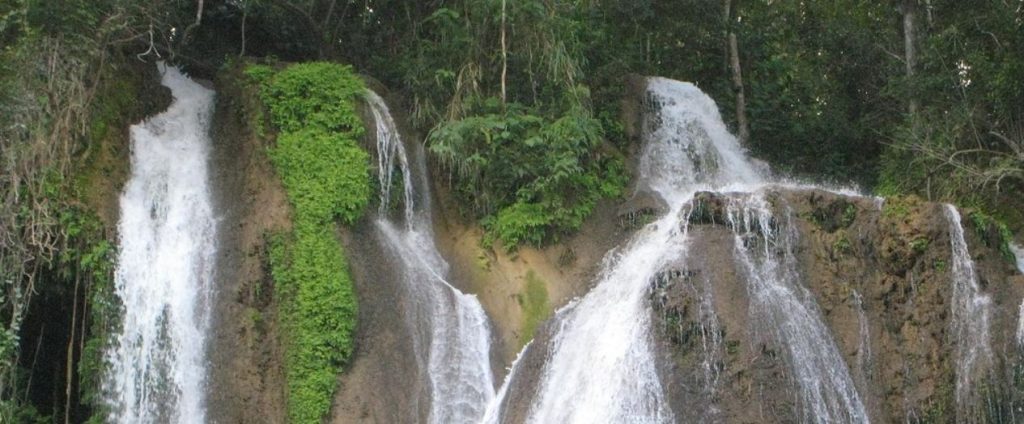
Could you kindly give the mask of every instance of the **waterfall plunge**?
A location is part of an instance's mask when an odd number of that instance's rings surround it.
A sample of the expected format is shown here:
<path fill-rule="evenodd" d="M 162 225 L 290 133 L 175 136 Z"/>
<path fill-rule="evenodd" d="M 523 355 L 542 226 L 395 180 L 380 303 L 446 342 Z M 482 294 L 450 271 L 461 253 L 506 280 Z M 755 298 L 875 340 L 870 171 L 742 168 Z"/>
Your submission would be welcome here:
<path fill-rule="evenodd" d="M 104 381 L 112 421 L 131 424 L 157 422 L 200 423 L 205 421 L 204 395 L 206 368 L 204 362 L 205 341 L 209 324 L 213 269 L 215 258 L 215 220 L 212 209 L 207 166 L 210 143 L 208 132 L 214 93 L 187 78 L 177 69 L 160 65 L 163 75 L 162 84 L 171 89 L 174 99 L 167 111 L 131 127 L 131 176 L 120 199 L 121 218 L 119 224 L 120 250 L 115 278 L 115 290 L 124 307 L 122 327 L 109 354 L 110 367 Z"/>
<path fill-rule="evenodd" d="M 1024 349 L 1024 301 L 1022 301 L 1018 311 L 1018 323 L 1016 333 L 1016 340 L 1019 348 Z M 1014 244 L 1011 244 L 1010 249 L 1014 253 L 1016 260 L 1016 264 L 1019 271 L 1024 275 L 1024 248 Z"/>
<path fill-rule="evenodd" d="M 639 165 L 640 186 L 660 195 L 668 204 L 669 212 L 639 231 L 627 245 L 607 258 L 595 287 L 584 297 L 561 310 L 555 317 L 555 330 L 537 392 L 527 420 L 534 423 L 673 422 L 676 416 L 667 404 L 654 364 L 647 293 L 650 280 L 671 263 L 685 258 L 688 247 L 688 227 L 678 225 L 687 212 L 683 208 L 699 190 L 758 192 L 767 184 L 760 170 L 746 156 L 736 139 L 728 132 L 713 101 L 692 84 L 651 77 L 648 84 L 647 101 L 650 107 L 644 122 L 644 146 Z M 806 331 L 780 331 L 772 334 L 789 347 L 808 418 L 813 420 L 867 422 L 867 416 L 842 357 L 826 329 L 813 299 L 792 275 L 778 275 L 779 263 L 770 257 L 755 259 L 738 244 L 737 258 L 751 273 L 748 283 L 768 315 L 777 318 L 779 325 L 804 325 Z M 742 210 L 771 214 L 756 202 L 736 205 Z M 733 224 L 738 237 L 753 228 L 743 227 L 737 219 Z M 513 374 L 501 389 L 516 382 Z M 808 364 L 798 362 L 808 357 L 814 359 Z M 501 421 L 488 413 L 493 422 Z"/>
<path fill-rule="evenodd" d="M 367 100 L 376 121 L 378 160 L 378 177 L 381 188 L 379 217 L 375 223 L 377 232 L 394 263 L 399 265 L 403 283 L 411 301 L 406 321 L 412 330 L 414 351 L 430 392 L 429 423 L 472 423 L 482 418 L 489 402 L 495 397 L 494 384 L 490 364 L 490 330 L 486 315 L 475 296 L 463 293 L 447 282 L 448 264 L 440 255 L 435 245 L 430 214 L 429 192 L 422 152 L 418 150 L 412 161 L 403 145 L 395 124 L 384 102 L 376 93 L 368 92 Z M 403 187 L 404 221 L 388 218 L 394 171 L 400 174 Z"/>
<path fill-rule="evenodd" d="M 963 418 L 969 415 L 969 410 L 979 402 L 975 379 L 982 379 L 986 376 L 993 359 L 990 341 L 990 323 L 991 301 L 990 297 L 981 293 L 973 261 L 970 256 L 965 238 L 960 215 L 955 207 L 947 204 L 943 209 L 949 224 L 949 231 L 952 253 L 952 293 L 951 300 L 952 316 L 951 321 L 952 333 L 955 340 L 956 363 L 955 367 L 956 383 L 955 387 L 958 418 Z"/>

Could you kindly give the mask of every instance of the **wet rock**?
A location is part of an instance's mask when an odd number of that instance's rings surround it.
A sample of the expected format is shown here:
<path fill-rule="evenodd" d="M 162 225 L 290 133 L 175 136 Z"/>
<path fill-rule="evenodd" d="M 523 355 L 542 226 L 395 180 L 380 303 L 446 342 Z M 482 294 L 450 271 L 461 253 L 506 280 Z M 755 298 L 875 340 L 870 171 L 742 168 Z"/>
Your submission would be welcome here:
<path fill-rule="evenodd" d="M 968 218 L 962 222 L 981 288 L 991 298 L 991 345 L 994 352 L 1007 352 L 1006 357 L 993 364 L 990 374 L 973 377 L 986 405 L 958 407 L 954 394 L 956 342 L 951 332 L 952 268 L 949 225 L 940 205 L 912 197 L 887 199 L 881 206 L 875 199 L 845 196 L 819 190 L 791 190 L 778 188 L 764 195 L 775 216 L 772 229 L 794 228 L 796 237 L 790 256 L 796 264 L 799 282 L 816 302 L 844 360 L 872 421 L 892 422 L 914 417 L 933 422 L 974 421 L 1005 422 L 1011 409 L 1023 404 L 1024 388 L 1009 378 L 1024 367 L 1024 360 L 1015 340 L 1018 312 L 1024 293 L 1024 277 L 1018 277 L 997 250 L 984 242 L 991 229 L 975 229 Z M 681 212 L 680 225 L 689 224 L 691 240 L 683 259 L 653 279 L 651 295 L 653 320 L 657 321 L 659 345 L 672 365 L 665 368 L 666 387 L 688 387 L 685 394 L 672 394 L 674 411 L 700 409 L 714 413 L 679 413 L 689 420 L 723 422 L 798 422 L 803 417 L 785 347 L 763 338 L 765 327 L 751 316 L 744 270 L 734 257 L 736 241 L 747 245 L 766 242 L 759 236 L 736 238 L 726 218 L 733 194 L 702 192 Z M 721 335 L 718 380 L 712 386 L 700 378 L 702 368 L 707 319 L 698 315 L 702 281 L 707 281 Z M 681 271 L 700 269 L 689 281 Z M 774 256 L 787 253 L 773 248 Z"/>
<path fill-rule="evenodd" d="M 657 194 L 644 190 L 637 193 L 631 198 L 619 206 L 618 210 L 616 214 L 621 228 L 626 229 L 637 229 L 668 212 L 668 204 Z"/>

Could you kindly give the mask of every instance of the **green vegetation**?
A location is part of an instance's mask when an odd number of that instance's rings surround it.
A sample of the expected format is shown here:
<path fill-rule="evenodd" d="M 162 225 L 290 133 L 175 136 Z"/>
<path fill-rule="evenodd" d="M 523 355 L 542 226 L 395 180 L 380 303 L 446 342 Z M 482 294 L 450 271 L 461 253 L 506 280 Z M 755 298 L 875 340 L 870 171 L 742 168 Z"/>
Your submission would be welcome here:
<path fill-rule="evenodd" d="M 545 321 L 550 315 L 552 311 L 545 282 L 539 278 L 533 270 L 529 270 L 526 276 L 526 283 L 524 292 L 517 295 L 517 300 L 522 309 L 523 317 L 521 326 L 520 347 L 533 339 L 534 334 L 539 324 Z"/>
<path fill-rule="evenodd" d="M 968 213 L 968 216 L 978 236 L 986 246 L 998 250 L 1005 259 L 1012 263 L 1016 263 L 1016 257 L 1010 248 L 1010 243 L 1013 239 L 1012 233 L 1004 223 L 980 211 L 975 210 Z"/>
<path fill-rule="evenodd" d="M 906 219 L 910 216 L 911 210 L 917 206 L 920 202 L 920 199 L 915 196 L 894 196 L 886 199 L 882 209 L 882 216 L 887 218 L 901 220 Z"/>
<path fill-rule="evenodd" d="M 360 217 L 370 198 L 369 156 L 356 142 L 364 130 L 354 103 L 366 90 L 350 67 L 320 62 L 290 65 L 277 73 L 267 66 L 251 65 L 245 72 L 258 89 L 263 103 L 270 112 L 271 123 L 278 131 L 276 143 L 269 151 L 270 158 L 281 178 L 293 209 L 293 232 L 272 237 L 270 245 L 270 264 L 280 303 L 280 319 L 285 337 L 285 371 L 287 382 L 287 417 L 293 423 L 316 423 L 329 411 L 337 377 L 353 352 L 357 313 L 356 298 L 346 259 L 335 233 L 334 220 L 351 223 Z"/>
<path fill-rule="evenodd" d="M 318 423 L 329 410 L 336 383 L 337 376 L 353 351 L 357 308 L 352 282 L 348 272 L 348 265 L 333 231 L 327 228 L 299 224 L 293 237 L 281 236 L 274 238 L 270 251 L 272 273 L 281 303 L 280 314 L 286 341 L 285 365 L 288 395 L 288 418 L 291 423 Z"/>
<path fill-rule="evenodd" d="M 925 252 L 930 244 L 930 240 L 924 237 L 919 237 L 909 242 L 909 246 L 911 250 L 919 254 Z"/>
<path fill-rule="evenodd" d="M 61 256 L 101 257 L 103 233 L 89 231 L 88 241 L 71 241 L 64 227 L 80 220 L 60 218 L 64 210 L 88 216 L 89 194 L 75 193 L 71 183 L 116 178 L 115 167 L 82 165 L 103 153 L 97 141 L 115 135 L 138 97 L 123 77 L 137 72 L 127 64 L 162 57 L 188 66 L 195 75 L 207 74 L 228 58 L 250 56 L 295 61 L 342 61 L 378 79 L 406 99 L 412 123 L 426 138 L 432 161 L 447 173 L 460 210 L 485 226 L 488 242 L 499 241 L 507 248 L 550 243 L 577 229 L 602 199 L 619 196 L 628 178 L 621 153 L 636 148 L 619 118 L 626 76 L 635 73 L 693 81 L 717 100 L 727 122 L 740 133 L 742 111 L 750 124 L 746 146 L 784 173 L 855 182 L 889 196 L 882 217 L 905 220 L 917 204 L 916 196 L 978 209 L 984 215 L 968 216 L 984 242 L 1005 252 L 1010 231 L 1024 231 L 1024 226 L 1024 70 L 1024 34 L 1018 2 L 983 0 L 777 2 L 519 0 L 511 1 L 448 0 L 348 2 L 329 0 L 257 0 L 204 2 L 112 0 L 14 1 L 0 2 L 0 173 L 0 354 L 0 422 L 18 421 L 14 414 L 60 416 L 59 402 L 25 406 L 26 371 L 14 366 L 37 337 L 23 337 L 22 323 L 33 293 L 71 292 L 69 275 L 88 275 L 92 260 L 61 262 Z M 351 346 L 351 327 L 294 311 L 323 311 L 322 304 L 298 305 L 326 287 L 350 287 L 337 241 L 330 237 L 335 221 L 354 222 L 366 207 L 372 184 L 366 169 L 367 155 L 355 143 L 362 129 L 351 101 L 363 91 L 351 68 L 323 62 L 288 67 L 250 66 L 245 70 L 263 102 L 244 100 L 253 132 L 275 143 L 268 151 L 295 208 L 295 232 L 280 236 L 277 260 L 280 290 L 296 306 L 284 317 L 297 340 L 320 324 L 335 332 L 313 349 L 291 344 L 289 377 L 308 398 L 291 400 L 290 415 L 319 418 L 330 395 L 300 389 L 328 379 L 312 376 L 313 361 L 335 371 L 345 363 L 346 348 L 319 358 L 322 346 Z M 856 220 L 856 209 L 829 211 L 829 227 L 844 228 Z M 323 302 L 335 302 L 355 319 L 351 291 L 342 289 Z M 97 302 L 110 298 L 97 276 L 86 295 Z M 90 337 L 100 337 L 112 323 L 92 318 Z M 81 363 L 83 391 L 89 383 L 94 366 Z M 734 84 L 732 58 L 742 69 L 742 79 Z M 737 103 L 742 89 L 746 108 Z"/>
<path fill-rule="evenodd" d="M 852 253 L 852 244 L 849 239 L 845 230 L 839 232 L 838 236 L 832 246 L 833 251 L 841 255 L 844 255 Z"/>
<path fill-rule="evenodd" d="M 622 159 L 605 141 L 606 134 L 622 131 L 594 116 L 590 91 L 583 83 L 583 22 L 576 2 L 545 3 L 529 1 L 504 3 L 467 2 L 460 8 L 437 8 L 427 20 L 428 35 L 415 44 L 422 49 L 396 59 L 414 66 L 406 77 L 423 89 L 417 93 L 414 115 L 422 124 L 436 123 L 428 138 L 429 151 L 452 175 L 455 194 L 487 230 L 485 245 L 500 239 L 510 251 L 520 244 L 543 245 L 578 229 L 600 199 L 620 196 L 626 181 Z M 504 31 L 517 51 L 509 56 L 507 46 L 486 35 Z M 428 44 L 430 36 L 446 40 L 448 45 Z M 492 50 L 504 52 L 499 58 L 491 54 Z M 451 51 L 449 46 L 465 46 Z M 466 24 L 477 21 L 477 27 Z"/>
<path fill-rule="evenodd" d="M 500 238 L 510 249 L 521 243 L 540 245 L 579 228 L 601 198 L 619 196 L 625 182 L 621 160 L 617 158 L 599 158 L 592 153 L 602 142 L 599 122 L 577 111 L 551 122 L 532 114 L 521 105 L 509 104 L 504 114 L 498 111 L 500 104 L 497 99 L 489 99 L 483 107 L 488 113 L 472 116 L 440 126 L 429 137 L 430 149 L 458 178 L 454 189 L 482 216 L 488 242 Z"/>

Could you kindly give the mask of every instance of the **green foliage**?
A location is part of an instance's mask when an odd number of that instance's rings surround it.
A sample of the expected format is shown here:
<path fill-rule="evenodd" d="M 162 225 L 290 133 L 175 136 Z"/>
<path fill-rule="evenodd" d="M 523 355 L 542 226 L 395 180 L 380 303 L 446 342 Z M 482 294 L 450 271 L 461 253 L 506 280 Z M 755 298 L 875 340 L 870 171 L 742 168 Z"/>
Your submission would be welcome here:
<path fill-rule="evenodd" d="M 855 204 L 851 203 L 846 206 L 843 212 L 842 221 L 842 227 L 848 227 L 853 224 L 856 219 L 857 215 L 857 208 Z"/>
<path fill-rule="evenodd" d="M 580 110 L 574 109 L 552 121 L 537 115 L 538 111 L 516 104 L 507 104 L 504 113 L 498 110 L 501 104 L 495 99 L 488 99 L 478 106 L 480 113 L 442 124 L 428 136 L 428 149 L 456 176 L 455 187 L 457 195 L 471 205 L 488 231 L 486 241 L 502 240 L 510 250 L 521 244 L 539 245 L 557 239 L 559 235 L 577 230 L 600 198 L 619 196 L 626 180 L 620 157 L 598 154 L 598 148 L 603 142 L 600 123 Z"/>
<path fill-rule="evenodd" d="M 1016 263 L 1016 257 L 1010 248 L 1009 244 L 1013 240 L 1013 236 L 1006 224 L 978 210 L 969 212 L 968 216 L 978 236 L 986 246 L 998 250 L 1003 257 L 1008 261 L 1012 263 Z"/>
<path fill-rule="evenodd" d="M 307 129 L 296 132 L 282 132 L 277 139 L 277 145 L 271 150 L 270 155 L 274 165 L 280 175 L 297 214 L 319 221 L 325 221 L 337 216 L 347 223 L 351 223 L 361 215 L 370 198 L 370 179 L 368 171 L 369 156 L 349 135 Z"/>
<path fill-rule="evenodd" d="M 852 253 L 852 245 L 845 231 L 841 231 L 838 237 L 833 244 L 832 248 L 834 252 L 843 255 L 847 254 Z"/>
<path fill-rule="evenodd" d="M 887 198 L 883 205 L 882 212 L 883 217 L 894 219 L 906 219 L 910 214 L 911 210 L 920 200 L 912 196 L 896 196 Z"/>
<path fill-rule="evenodd" d="M 356 300 L 346 261 L 340 245 L 329 227 L 299 222 L 293 236 L 277 236 L 271 238 L 270 259 L 273 278 L 280 297 L 282 330 L 286 340 L 285 364 L 288 393 L 288 422 L 301 423 L 317 423 L 329 410 L 337 378 L 354 349 L 354 336 L 357 314 Z"/>
<path fill-rule="evenodd" d="M 914 239 L 915 240 L 910 241 L 909 246 L 911 250 L 917 253 L 922 253 L 927 250 L 930 243 L 929 239 L 923 237 L 919 237 Z"/>
<path fill-rule="evenodd" d="M 886 134 L 888 147 L 883 155 L 878 191 L 882 193 L 918 193 L 929 198 L 977 208 L 1002 219 L 1015 230 L 1024 229 L 1024 197 L 1012 195 L 1024 189 L 1024 125 L 1024 57 L 1020 53 L 1024 47 L 1024 33 L 1021 29 L 1020 11 L 1016 4 L 983 0 L 950 1 L 940 0 L 928 4 L 926 22 L 920 15 L 917 23 L 928 22 L 919 31 L 917 68 L 914 77 L 894 78 L 885 88 L 905 101 L 912 98 L 919 104 L 914 115 L 904 114 L 897 127 Z"/>
<path fill-rule="evenodd" d="M 329 63 L 317 62 L 291 65 L 277 73 L 267 66 L 251 65 L 244 72 L 270 112 L 270 120 L 279 131 L 275 146 L 270 149 L 269 155 L 282 181 L 294 211 L 293 232 L 270 237 L 270 265 L 281 306 L 279 318 L 284 334 L 288 419 L 295 423 L 317 423 L 329 411 L 336 384 L 336 378 L 354 350 L 357 304 L 347 262 L 335 234 L 334 219 L 350 224 L 361 216 L 370 198 L 369 156 L 356 142 L 364 130 L 354 103 L 366 90 L 350 67 Z"/>
<path fill-rule="evenodd" d="M 538 277 L 534 271 L 530 269 L 526 276 L 526 286 L 523 293 L 517 295 L 517 300 L 522 310 L 523 317 L 521 327 L 520 345 L 525 345 L 528 341 L 532 339 L 537 327 L 550 315 L 552 311 L 547 290 L 546 283 Z"/>
<path fill-rule="evenodd" d="M 363 125 L 357 113 L 354 100 L 365 92 L 365 87 L 351 67 L 327 62 L 312 62 L 291 65 L 273 76 L 270 81 L 262 84 L 261 96 L 271 113 L 271 121 L 282 132 L 296 132 L 303 129 L 311 129 L 332 132 L 346 133 L 353 137 L 357 137 L 363 133 Z M 250 78 L 262 78 L 264 82 L 268 76 L 266 69 L 259 67 L 249 69 L 246 73 Z"/>
<path fill-rule="evenodd" d="M 77 272 L 86 274 L 87 290 L 89 333 L 76 368 L 79 376 L 80 403 L 93 406 L 93 417 L 105 417 L 105 411 L 101 397 L 101 378 L 106 369 L 104 354 L 120 324 L 121 306 L 114 292 L 114 275 L 116 252 L 113 244 L 103 238 L 102 226 L 94 215 L 79 211 L 63 213 L 61 219 L 70 236 L 80 241 L 82 247 L 78 249 L 69 249 L 62 252 L 62 260 Z"/>
<path fill-rule="evenodd" d="M 898 103 L 881 91 L 883 84 L 901 71 L 898 63 L 886 55 L 882 47 L 889 40 L 899 40 L 892 24 L 896 17 L 894 8 L 882 3 L 844 0 L 829 2 L 753 2 L 736 4 L 736 12 L 742 20 L 735 24 L 746 86 L 752 150 L 772 162 L 779 170 L 821 178 L 857 179 L 869 183 L 881 146 L 875 133 L 899 122 Z M 732 95 L 718 97 L 719 102 L 729 102 Z"/>

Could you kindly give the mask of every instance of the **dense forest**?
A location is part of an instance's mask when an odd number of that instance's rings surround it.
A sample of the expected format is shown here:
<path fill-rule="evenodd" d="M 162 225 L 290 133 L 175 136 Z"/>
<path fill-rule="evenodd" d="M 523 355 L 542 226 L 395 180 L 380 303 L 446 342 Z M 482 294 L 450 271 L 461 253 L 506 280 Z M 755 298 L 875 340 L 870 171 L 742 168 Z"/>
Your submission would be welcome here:
<path fill-rule="evenodd" d="M 114 226 L 95 212 L 96 187 L 111 174 L 105 141 L 160 108 L 161 98 L 136 98 L 146 87 L 142 69 L 159 59 L 180 66 L 194 77 L 212 79 L 235 75 L 263 111 L 260 124 L 278 140 L 270 155 L 297 215 L 294 231 L 270 237 L 274 277 L 283 281 L 335 280 L 324 268 L 346 269 L 345 258 L 324 251 L 338 247 L 324 229 L 336 220 L 351 224 L 372 201 L 369 173 L 336 171 L 326 182 L 309 180 L 304 171 L 329 167 L 324 158 L 356 168 L 370 160 L 356 144 L 363 131 L 355 112 L 344 105 L 365 84 L 385 86 L 398 95 L 435 171 L 444 176 L 463 216 L 484 228 L 484 245 L 505 248 L 551 245 L 578 231 L 602 200 L 622 197 L 634 171 L 627 160 L 634 152 L 622 120 L 624 91 L 633 75 L 654 75 L 692 82 L 717 101 L 725 120 L 744 146 L 785 178 L 849 186 L 877 195 L 911 195 L 977 209 L 976 220 L 991 221 L 1004 240 L 1024 229 L 1024 0 L 969 0 L 785 1 L 775 0 L 423 0 L 6 0 L 0 3 L 0 370 L 0 422 L 102 422 L 97 396 L 100 353 L 120 307 L 112 295 L 117 239 Z M 298 312 L 282 318 L 295 335 L 336 350 L 328 359 L 297 350 L 287 366 L 297 366 L 289 391 L 332 391 L 335 368 L 320 369 L 320 361 L 339 369 L 351 351 L 352 322 L 328 322 L 329 329 L 307 326 Z M 294 422 L 314 422 L 330 407 L 329 399 L 300 393 L 288 405 Z M 333 290 L 293 295 L 296 312 L 313 299 L 354 303 L 351 293 Z M 299 140 L 315 140 L 316 151 L 296 151 Z"/>

